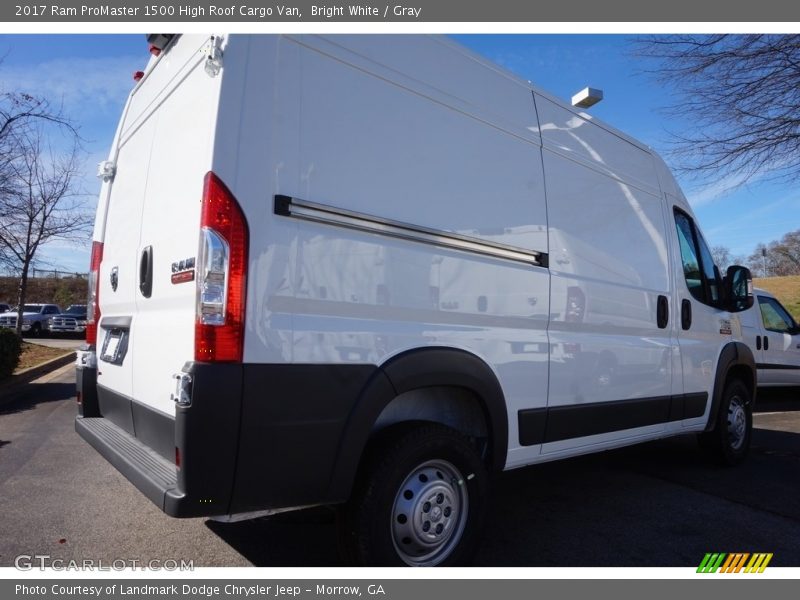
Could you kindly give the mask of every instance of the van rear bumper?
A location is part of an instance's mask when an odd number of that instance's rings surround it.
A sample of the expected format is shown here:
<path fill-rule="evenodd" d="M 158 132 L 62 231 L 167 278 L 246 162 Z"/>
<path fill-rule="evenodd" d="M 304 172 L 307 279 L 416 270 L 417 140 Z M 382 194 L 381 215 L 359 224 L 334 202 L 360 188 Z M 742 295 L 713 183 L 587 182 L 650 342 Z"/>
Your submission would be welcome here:
<path fill-rule="evenodd" d="M 177 467 L 140 442 L 134 437 L 104 417 L 77 417 L 75 425 L 76 432 L 80 435 L 145 495 L 165 512 L 173 516 L 189 516 L 182 514 L 181 504 L 185 503 L 185 495 L 177 489 Z"/>
<path fill-rule="evenodd" d="M 146 496 L 167 514 L 174 517 L 216 516 L 229 514 L 234 484 L 239 435 L 242 388 L 242 365 L 187 363 L 183 370 L 191 374 L 194 386 L 191 406 L 177 407 L 174 418 L 96 383 L 95 369 L 79 367 L 76 372 L 78 392 L 84 401 L 75 423 L 76 431 Z M 180 468 L 175 464 L 178 453 L 180 457 Z"/>
<path fill-rule="evenodd" d="M 77 368 L 78 393 L 83 400 L 75 426 L 78 433 L 166 514 L 176 517 L 218 516 L 317 504 L 334 504 L 348 499 L 350 478 L 334 478 L 347 424 L 352 420 L 354 406 L 362 390 L 379 369 L 371 365 L 218 364 L 187 363 L 182 371 L 191 375 L 191 405 L 176 405 L 174 418 L 150 407 L 139 399 L 127 397 L 97 383 L 95 368 Z M 354 473 L 361 455 L 348 453 L 343 461 L 349 473 Z M 380 388 L 393 398 L 390 385 Z M 361 423 L 368 433 L 372 421 Z M 176 465 L 176 453 L 180 454 L 180 469 Z"/>

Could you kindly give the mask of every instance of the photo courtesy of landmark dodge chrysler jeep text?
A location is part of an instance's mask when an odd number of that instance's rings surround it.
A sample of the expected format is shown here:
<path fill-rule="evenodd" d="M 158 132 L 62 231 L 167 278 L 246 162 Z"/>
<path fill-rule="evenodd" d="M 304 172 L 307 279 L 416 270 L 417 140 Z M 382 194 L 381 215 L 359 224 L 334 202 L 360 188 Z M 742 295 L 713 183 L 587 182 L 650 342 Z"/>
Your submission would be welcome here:
<path fill-rule="evenodd" d="M 686 199 L 662 160 L 644 145 L 548 95 L 446 38 L 409 36 L 155 35 L 150 36 L 154 55 L 127 101 L 109 157 L 100 167 L 102 185 L 93 238 L 86 348 L 78 354 L 79 433 L 165 513 L 179 517 L 209 516 L 232 520 L 314 505 L 339 505 L 342 546 L 356 564 L 452 565 L 465 563 L 476 544 L 493 472 L 693 432 L 723 463 L 738 464 L 749 450 L 756 383 L 754 356 L 743 342 L 738 314 L 753 304 L 749 270 L 738 266 L 720 274 Z"/>

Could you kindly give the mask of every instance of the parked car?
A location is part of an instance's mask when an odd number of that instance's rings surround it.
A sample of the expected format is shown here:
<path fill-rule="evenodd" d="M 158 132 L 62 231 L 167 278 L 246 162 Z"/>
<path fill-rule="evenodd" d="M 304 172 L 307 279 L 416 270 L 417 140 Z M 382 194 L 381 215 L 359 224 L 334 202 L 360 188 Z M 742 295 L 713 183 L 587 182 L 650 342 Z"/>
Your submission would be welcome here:
<path fill-rule="evenodd" d="M 87 317 L 87 308 L 84 304 L 68 306 L 65 312 L 55 315 L 49 319 L 49 328 L 52 334 L 63 333 L 85 333 Z"/>
<path fill-rule="evenodd" d="M 232 521 L 312 505 L 340 505 L 341 541 L 350 560 L 360 564 L 431 566 L 466 563 L 478 542 L 492 480 L 489 473 L 694 432 L 723 464 L 739 464 L 749 452 L 756 364 L 733 319 L 753 303 L 751 272 L 737 265 L 720 274 L 690 205 L 663 160 L 646 145 L 561 101 L 446 38 L 415 36 L 152 35 L 149 40 L 158 49 L 130 95 L 107 160 L 99 166 L 102 183 L 91 250 L 87 346 L 78 353 L 76 430 L 165 513 L 179 517 L 208 516 Z"/>
<path fill-rule="evenodd" d="M 34 336 L 40 335 L 49 329 L 49 319 L 55 315 L 61 313 L 60 306 L 53 304 L 34 304 L 24 304 L 23 314 L 22 333 L 29 333 Z M 9 312 L 0 315 L 0 327 L 15 328 L 17 324 L 17 307 L 13 307 Z"/>
<path fill-rule="evenodd" d="M 774 295 L 765 290 L 754 289 L 756 301 L 752 307 L 740 314 L 743 338 L 749 346 L 755 357 L 757 369 L 757 387 L 800 386 L 800 328 L 792 316 Z"/>
<path fill-rule="evenodd" d="M 10 308 L 11 308 L 9 304 L 1 303 L 0 304 L 0 314 L 4 313 L 10 310 Z"/>

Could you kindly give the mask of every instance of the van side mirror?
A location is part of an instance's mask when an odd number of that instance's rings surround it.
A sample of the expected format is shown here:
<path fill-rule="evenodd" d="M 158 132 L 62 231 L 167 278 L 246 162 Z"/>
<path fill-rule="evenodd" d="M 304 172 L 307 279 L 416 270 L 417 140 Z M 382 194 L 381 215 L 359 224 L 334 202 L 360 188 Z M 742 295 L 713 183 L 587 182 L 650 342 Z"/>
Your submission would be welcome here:
<path fill-rule="evenodd" d="M 731 312 L 740 312 L 748 309 L 753 306 L 754 300 L 752 278 L 750 270 L 743 266 L 735 265 L 727 268 L 725 280 L 725 288 L 727 304 L 727 309 Z"/>

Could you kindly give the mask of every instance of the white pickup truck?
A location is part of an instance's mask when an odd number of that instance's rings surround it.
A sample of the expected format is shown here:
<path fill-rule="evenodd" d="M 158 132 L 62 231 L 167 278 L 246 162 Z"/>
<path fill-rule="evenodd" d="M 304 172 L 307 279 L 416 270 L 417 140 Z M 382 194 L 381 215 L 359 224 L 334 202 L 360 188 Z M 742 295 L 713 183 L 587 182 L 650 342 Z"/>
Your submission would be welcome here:
<path fill-rule="evenodd" d="M 54 316 L 60 314 L 61 310 L 59 306 L 54 304 L 36 304 L 24 304 L 22 316 L 23 320 L 21 329 L 23 333 L 28 333 L 33 336 L 38 336 L 49 329 L 49 319 Z M 0 319 L 0 328 L 16 328 L 17 322 L 17 309 L 13 308 L 4 314 Z"/>
<path fill-rule="evenodd" d="M 742 328 L 742 337 L 751 349 L 755 357 L 757 366 L 757 387 L 800 386 L 800 327 L 781 303 L 770 293 L 762 289 L 755 289 L 754 294 L 757 300 L 750 309 L 740 313 Z"/>

